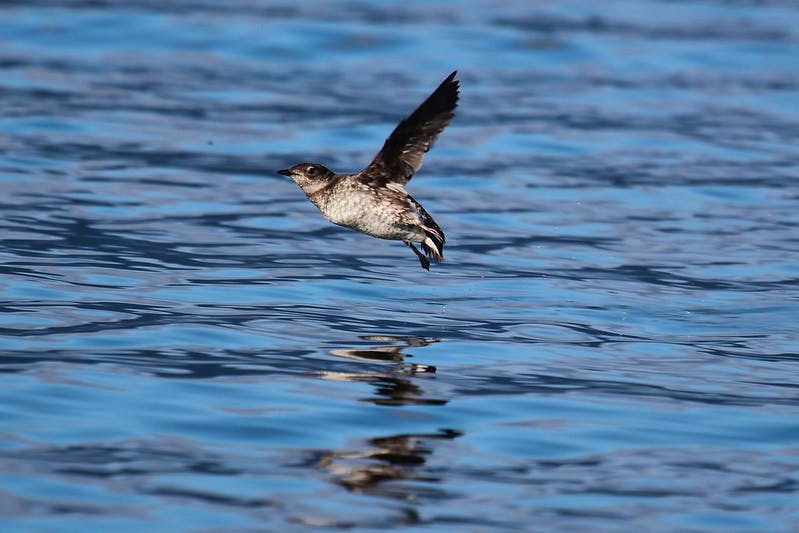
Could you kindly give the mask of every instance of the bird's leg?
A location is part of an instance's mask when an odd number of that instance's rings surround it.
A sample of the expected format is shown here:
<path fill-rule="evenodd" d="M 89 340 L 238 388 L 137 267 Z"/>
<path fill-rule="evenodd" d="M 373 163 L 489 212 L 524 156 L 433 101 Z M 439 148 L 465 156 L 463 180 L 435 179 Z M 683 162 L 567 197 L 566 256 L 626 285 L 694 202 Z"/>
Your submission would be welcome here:
<path fill-rule="evenodd" d="M 430 262 L 414 245 L 411 241 L 402 241 L 412 250 L 413 250 L 417 257 L 419 258 L 422 268 L 429 271 Z"/>

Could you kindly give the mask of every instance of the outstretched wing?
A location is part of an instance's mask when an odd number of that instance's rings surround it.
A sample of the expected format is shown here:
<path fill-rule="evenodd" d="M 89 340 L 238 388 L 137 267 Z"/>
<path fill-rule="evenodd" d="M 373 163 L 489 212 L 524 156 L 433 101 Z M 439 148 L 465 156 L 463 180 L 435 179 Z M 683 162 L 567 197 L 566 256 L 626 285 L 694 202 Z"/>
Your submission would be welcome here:
<path fill-rule="evenodd" d="M 421 166 L 424 154 L 431 148 L 438 135 L 442 132 L 454 115 L 453 111 L 457 105 L 458 98 L 459 81 L 454 78 L 458 72 L 454 70 L 420 106 L 397 126 L 387 139 L 382 148 L 371 163 L 361 172 L 359 177 L 363 182 L 375 185 L 384 185 L 389 182 L 405 184 Z"/>

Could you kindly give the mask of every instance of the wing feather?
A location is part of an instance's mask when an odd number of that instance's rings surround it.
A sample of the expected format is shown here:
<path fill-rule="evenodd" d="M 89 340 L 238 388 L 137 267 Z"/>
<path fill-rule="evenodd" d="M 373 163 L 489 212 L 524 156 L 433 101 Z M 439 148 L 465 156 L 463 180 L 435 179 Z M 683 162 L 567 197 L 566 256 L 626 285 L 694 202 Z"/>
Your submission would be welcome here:
<path fill-rule="evenodd" d="M 448 124 L 454 115 L 454 110 L 457 105 L 459 94 L 459 81 L 455 79 L 458 71 L 453 71 L 417 109 L 397 125 L 385 142 L 382 148 L 371 163 L 360 174 L 360 178 L 363 182 L 374 185 L 384 185 L 389 182 L 404 184 L 408 182 L 416 171 L 421 167 L 424 154 L 429 151 L 438 136 Z"/>

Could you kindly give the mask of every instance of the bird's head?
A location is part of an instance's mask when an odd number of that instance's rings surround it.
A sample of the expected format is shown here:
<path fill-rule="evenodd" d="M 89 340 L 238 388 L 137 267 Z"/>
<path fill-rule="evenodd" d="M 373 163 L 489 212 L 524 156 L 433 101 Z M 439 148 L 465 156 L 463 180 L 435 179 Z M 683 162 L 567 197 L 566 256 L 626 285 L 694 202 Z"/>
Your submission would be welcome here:
<path fill-rule="evenodd" d="M 332 171 L 320 164 L 316 163 L 301 163 L 287 169 L 277 170 L 278 173 L 289 177 L 303 189 L 307 194 L 311 194 L 325 186 L 330 179 L 335 175 Z"/>

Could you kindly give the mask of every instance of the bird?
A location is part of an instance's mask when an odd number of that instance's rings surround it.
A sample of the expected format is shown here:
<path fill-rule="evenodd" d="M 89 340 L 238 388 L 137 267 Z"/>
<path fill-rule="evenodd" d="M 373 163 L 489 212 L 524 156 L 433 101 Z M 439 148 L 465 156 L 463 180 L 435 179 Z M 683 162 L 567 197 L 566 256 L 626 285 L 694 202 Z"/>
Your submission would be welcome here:
<path fill-rule="evenodd" d="M 319 163 L 305 162 L 276 172 L 291 178 L 301 189 L 327 220 L 337 225 L 349 228 L 376 238 L 401 241 L 414 252 L 423 268 L 429 272 L 431 259 L 437 262 L 443 261 L 443 250 L 446 239 L 443 231 L 424 207 L 409 194 L 405 186 L 422 165 L 424 154 L 430 150 L 439 135 L 453 118 L 459 97 L 459 82 L 456 78 L 458 71 L 453 71 L 414 111 L 400 122 L 386 139 L 380 151 L 364 169 L 353 173 L 336 173 Z M 416 248 L 415 243 L 420 245 L 424 254 Z"/>

